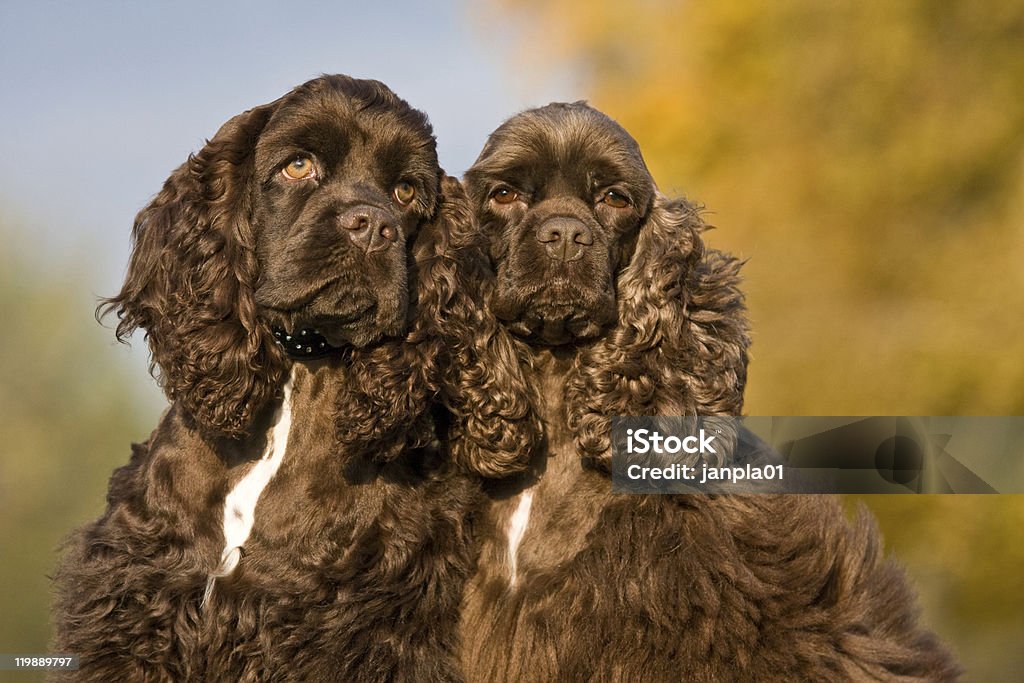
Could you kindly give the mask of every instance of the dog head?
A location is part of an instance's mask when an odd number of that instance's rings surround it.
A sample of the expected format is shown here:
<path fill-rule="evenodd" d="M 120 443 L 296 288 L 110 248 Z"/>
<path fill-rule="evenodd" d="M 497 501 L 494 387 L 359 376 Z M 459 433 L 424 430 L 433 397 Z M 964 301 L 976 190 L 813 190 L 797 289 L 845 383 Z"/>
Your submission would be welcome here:
<path fill-rule="evenodd" d="M 614 415 L 739 415 L 742 409 L 749 342 L 737 259 L 704 246 L 700 208 L 682 199 L 670 199 L 657 190 L 635 140 L 616 122 L 583 102 L 553 104 L 513 116 L 492 134 L 478 159 L 466 175 L 467 187 L 484 234 L 497 281 L 489 305 L 504 325 L 530 347 L 568 346 L 573 352 L 573 364 L 564 380 L 567 422 L 581 454 L 605 469 L 609 465 L 610 421 Z"/>
<path fill-rule="evenodd" d="M 651 212 L 655 194 L 654 183 L 634 139 L 613 120 L 583 103 L 549 105 L 514 116 L 492 134 L 478 160 L 466 174 L 468 187 L 491 245 L 491 256 L 497 272 L 497 287 L 492 304 L 494 312 L 520 336 L 538 342 L 555 345 L 596 337 L 617 319 L 616 278 L 632 257 L 640 227 Z"/>
<path fill-rule="evenodd" d="M 251 149 L 251 225 L 260 275 L 254 298 L 266 322 L 291 332 L 313 327 L 333 346 L 364 346 L 386 335 L 397 335 L 405 329 L 407 304 L 407 245 L 412 243 L 420 225 L 434 215 L 438 199 L 440 174 L 433 137 L 426 116 L 410 107 L 379 82 L 324 76 L 297 89 L 277 103 Z"/>
<path fill-rule="evenodd" d="M 171 175 L 158 195 L 136 218 L 131 259 L 123 290 L 100 307 L 119 313 L 118 337 L 123 339 L 137 328 L 145 329 L 152 354 L 152 365 L 169 397 L 182 403 L 199 425 L 234 437 L 244 433 L 253 416 L 276 392 L 291 357 L 314 357 L 341 348 L 361 347 L 404 332 L 408 322 L 410 252 L 418 231 L 437 211 L 441 176 L 428 119 L 379 82 L 328 75 L 306 83 L 276 101 L 251 109 L 229 120 L 204 147 Z"/>

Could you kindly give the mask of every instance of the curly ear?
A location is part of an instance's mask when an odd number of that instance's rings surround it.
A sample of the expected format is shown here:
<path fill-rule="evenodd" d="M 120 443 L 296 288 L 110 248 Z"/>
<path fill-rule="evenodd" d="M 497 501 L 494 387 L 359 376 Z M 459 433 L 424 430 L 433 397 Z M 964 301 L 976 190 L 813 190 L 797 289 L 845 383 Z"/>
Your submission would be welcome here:
<path fill-rule="evenodd" d="M 741 415 L 749 342 L 743 295 L 739 288 L 741 263 L 734 257 L 705 247 L 700 236 L 706 228 L 699 215 L 699 209 L 684 200 L 671 200 L 659 194 L 645 223 L 641 226 L 634 255 L 617 280 L 619 313 L 617 326 L 602 340 L 580 354 L 573 369 L 567 391 L 569 425 L 583 456 L 603 469 L 610 469 L 610 421 L 614 415 Z"/>
<path fill-rule="evenodd" d="M 171 400 L 180 401 L 201 428 L 232 437 L 242 437 L 254 415 L 275 393 L 285 370 L 285 360 L 276 347 L 271 332 L 258 321 L 253 292 L 258 273 L 250 223 L 251 205 L 250 186 L 255 142 L 277 104 L 272 103 L 248 111 L 229 120 L 207 144 L 172 174 L 157 197 L 137 215 L 133 230 L 133 251 L 121 293 L 100 303 L 98 316 L 115 310 L 120 320 L 115 333 L 122 342 L 137 328 L 144 328 L 151 352 L 150 369 Z"/>
<path fill-rule="evenodd" d="M 487 303 L 494 290 L 494 275 L 486 259 L 486 239 L 476 224 L 470 202 L 459 181 L 446 177 L 441 185 L 444 201 L 439 222 L 432 226 L 434 250 L 437 254 L 421 287 L 424 314 L 433 320 L 446 352 L 442 376 L 442 397 L 451 415 L 448 437 L 450 450 L 456 462 L 466 469 L 486 477 L 502 477 L 527 469 L 533 451 L 542 439 L 542 425 L 534 408 L 536 401 L 524 372 L 530 361 L 492 313 Z"/>
<path fill-rule="evenodd" d="M 411 306 L 410 330 L 405 340 L 353 352 L 349 366 L 350 387 L 337 405 L 336 429 L 347 453 L 367 453 L 378 459 L 395 457 L 408 445 L 421 445 L 433 436 L 428 408 L 439 399 L 449 411 L 447 441 L 454 460 L 460 467 L 486 476 L 502 476 L 524 469 L 541 432 L 513 341 L 481 302 L 493 280 L 485 265 L 482 235 L 475 229 L 468 201 L 458 180 L 445 176 L 441 180 L 441 200 L 434 219 L 422 227 L 412 247 L 410 268 Z"/>

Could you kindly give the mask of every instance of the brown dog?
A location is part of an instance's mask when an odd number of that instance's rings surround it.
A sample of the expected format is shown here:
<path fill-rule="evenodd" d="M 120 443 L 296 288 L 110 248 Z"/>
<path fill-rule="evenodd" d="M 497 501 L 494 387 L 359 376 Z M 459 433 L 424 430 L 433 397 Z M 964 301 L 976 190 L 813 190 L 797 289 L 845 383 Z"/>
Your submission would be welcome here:
<path fill-rule="evenodd" d="M 698 207 L 658 193 L 636 143 L 617 123 L 583 103 L 554 104 L 514 116 L 493 133 L 465 180 L 485 236 L 497 281 L 489 307 L 520 340 L 520 355 L 544 423 L 546 442 L 529 474 L 488 483 L 492 503 L 481 533 L 482 556 L 464 600 L 462 661 L 470 681 L 671 681 L 950 680 L 958 671 L 947 650 L 917 624 L 912 597 L 900 568 L 883 558 L 879 539 L 867 514 L 850 527 L 834 498 L 807 496 L 640 496 L 611 494 L 609 424 L 614 415 L 741 415 L 749 341 L 736 259 L 705 247 Z"/>
<path fill-rule="evenodd" d="M 434 416 L 446 406 L 460 422 L 449 444 L 459 467 L 487 474 L 515 462 L 535 438 L 523 379 L 505 362 L 512 344 L 471 295 L 486 277 L 466 201 L 458 182 L 442 177 L 428 120 L 379 82 L 326 75 L 232 119 L 173 175 L 135 223 L 134 249 L 124 288 L 108 305 L 120 316 L 119 338 L 144 328 L 162 383 L 173 404 L 151 436 L 111 478 L 106 514 L 73 534 L 57 577 L 56 650 L 82 656 L 75 681 L 456 681 L 456 610 L 472 560 L 469 525 L 477 488 L 438 452 Z"/>

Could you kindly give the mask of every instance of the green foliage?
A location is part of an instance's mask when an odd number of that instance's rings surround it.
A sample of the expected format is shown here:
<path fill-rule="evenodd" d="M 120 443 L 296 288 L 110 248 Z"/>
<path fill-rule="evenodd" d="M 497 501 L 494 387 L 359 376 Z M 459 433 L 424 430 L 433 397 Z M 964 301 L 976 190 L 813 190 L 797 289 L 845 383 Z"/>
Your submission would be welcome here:
<path fill-rule="evenodd" d="M 29 239 L 0 224 L 0 238 L 5 248 L 0 254 L 0 308 L 3 312 L 4 328 L 0 340 L 0 515 L 0 607 L 0 652 L 46 653 L 49 636 L 48 612 L 52 593 L 48 576 L 53 572 L 61 539 L 75 526 L 97 516 L 103 509 L 106 483 L 113 468 L 128 461 L 130 441 L 146 439 L 155 417 L 151 395 L 142 400 L 142 378 L 130 379 L 124 353 L 115 358 L 111 333 L 98 327 L 91 312 L 96 300 L 84 285 L 79 262 L 35 263 Z"/>
<path fill-rule="evenodd" d="M 544 74 L 553 62 L 573 65 L 591 102 L 621 122 L 637 139 L 662 190 L 704 202 L 718 230 L 708 236 L 712 244 L 750 258 L 744 272 L 755 338 L 746 406 L 751 415 L 875 415 L 1021 414 L 1024 409 L 1024 47 L 1024 4 L 1017 2 L 808 0 L 695 2 L 584 0 L 499 0 L 487 23 L 512 27 L 512 73 Z M 1024 496 L 895 498 L 868 497 L 889 543 L 920 585 L 926 619 L 960 651 L 973 680 L 997 680 L 1024 667 L 1024 582 Z"/>

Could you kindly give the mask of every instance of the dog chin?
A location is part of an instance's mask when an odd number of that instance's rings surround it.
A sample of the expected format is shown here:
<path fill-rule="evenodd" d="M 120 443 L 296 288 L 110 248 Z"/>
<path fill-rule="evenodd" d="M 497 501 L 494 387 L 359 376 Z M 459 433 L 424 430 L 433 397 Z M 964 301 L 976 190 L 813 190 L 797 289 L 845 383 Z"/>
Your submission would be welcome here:
<path fill-rule="evenodd" d="M 309 327 L 316 329 L 334 347 L 352 346 L 358 348 L 370 345 L 384 338 L 399 336 L 404 330 L 404 313 L 397 310 L 389 316 L 375 309 L 369 309 L 365 314 L 355 318 L 348 316 L 335 318 L 327 316 L 320 316 L 310 321 Z"/>
<path fill-rule="evenodd" d="M 600 336 L 605 328 L 616 320 L 617 312 L 614 297 L 610 291 L 601 292 L 597 291 L 590 292 L 564 286 L 564 283 L 554 282 L 531 291 L 499 289 L 492 301 L 491 310 L 505 325 L 514 334 L 528 341 L 553 346 L 582 342 Z"/>
<path fill-rule="evenodd" d="M 605 316 L 593 315 L 576 307 L 565 305 L 531 307 L 525 310 L 514 320 L 507 321 L 506 325 L 514 334 L 528 340 L 554 346 L 576 343 L 597 337 L 601 334 L 603 326 L 599 321 Z"/>
<path fill-rule="evenodd" d="M 368 346 L 382 339 L 385 335 L 384 331 L 370 326 L 352 326 L 348 328 L 337 328 L 319 329 L 320 333 L 325 337 L 330 345 L 337 348 L 351 347 L 360 348 Z"/>

